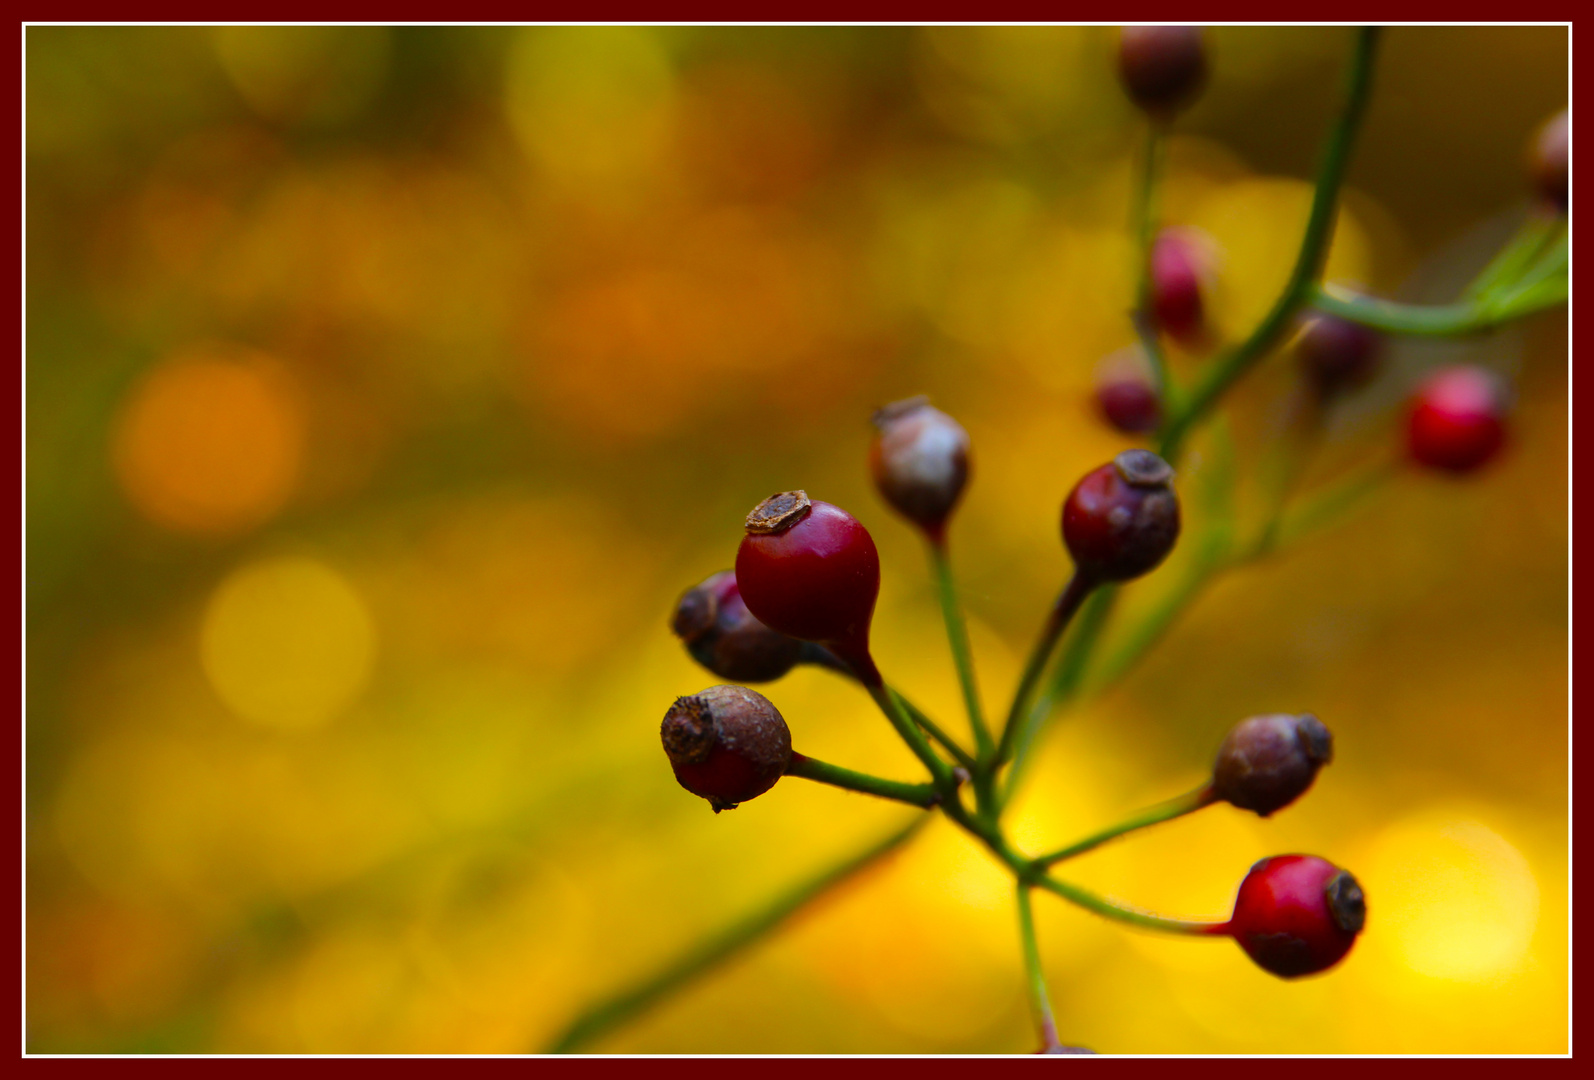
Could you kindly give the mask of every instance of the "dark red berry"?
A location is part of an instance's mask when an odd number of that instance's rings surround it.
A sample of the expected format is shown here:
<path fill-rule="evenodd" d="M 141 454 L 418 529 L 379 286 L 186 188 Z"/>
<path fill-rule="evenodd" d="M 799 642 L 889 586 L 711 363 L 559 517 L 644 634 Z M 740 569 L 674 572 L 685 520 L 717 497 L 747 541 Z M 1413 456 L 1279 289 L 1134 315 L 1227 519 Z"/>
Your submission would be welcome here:
<path fill-rule="evenodd" d="M 686 592 L 679 600 L 670 625 L 695 659 L 712 673 L 734 682 L 766 682 L 782 677 L 804 658 L 805 643 L 769 628 L 751 614 L 741 596 L 733 571 L 721 571 Z"/>
<path fill-rule="evenodd" d="M 1319 973 L 1335 965 L 1349 952 L 1365 922 L 1365 901 L 1361 887 L 1351 874 L 1316 856 L 1284 855 L 1261 860 L 1253 866 L 1239 888 L 1233 915 L 1225 929 L 1261 968 L 1287 979 Z"/>
<path fill-rule="evenodd" d="M 874 482 L 886 502 L 925 531 L 933 542 L 941 543 L 947 520 L 963 492 L 968 477 L 970 440 L 964 429 L 950 417 L 930 406 L 926 397 L 914 397 L 885 406 L 876 412 L 872 418 L 878 432 L 869 449 L 869 463 Z"/>
<path fill-rule="evenodd" d="M 1191 26 L 1136 26 L 1122 28 L 1120 33 L 1119 72 L 1129 97 L 1142 109 L 1157 118 L 1165 120 L 1195 99 L 1204 85 L 1207 73 L 1206 53 L 1201 28 Z"/>
<path fill-rule="evenodd" d="M 1500 379 L 1487 369 L 1469 366 L 1444 367 L 1420 385 L 1412 401 L 1408 421 L 1408 449 L 1415 461 L 1432 468 L 1459 474 L 1474 471 L 1490 461 L 1503 446 L 1506 394 Z"/>
<path fill-rule="evenodd" d="M 1564 214 L 1568 206 L 1569 123 L 1567 111 L 1563 110 L 1544 124 L 1535 136 L 1530 153 L 1530 169 L 1536 191 L 1545 202 Z"/>
<path fill-rule="evenodd" d="M 868 631 L 880 584 L 879 556 L 873 540 L 861 524 L 839 507 L 810 498 L 800 490 L 777 494 L 759 504 L 746 519 L 746 532 L 736 556 L 736 576 L 743 600 L 754 615 L 769 626 L 792 637 L 825 644 L 853 666 L 867 683 L 874 668 L 868 657 Z"/>
<path fill-rule="evenodd" d="M 1096 386 L 1095 398 L 1098 409 L 1111 427 L 1124 434 L 1144 434 L 1156 430 L 1161 420 L 1161 404 L 1156 391 L 1148 376 L 1127 370 L 1115 370 L 1103 373 Z"/>
<path fill-rule="evenodd" d="M 1211 242 L 1195 230 L 1174 228 L 1165 230 L 1154 240 L 1150 254 L 1149 281 L 1153 316 L 1157 327 L 1177 341 L 1190 348 L 1200 347 L 1208 338 L 1203 292 L 1214 261 Z"/>
<path fill-rule="evenodd" d="M 1270 714 L 1248 718 L 1231 729 L 1220 748 L 1213 768 L 1213 792 L 1220 798 L 1241 809 L 1253 811 L 1264 817 L 1290 804 L 1311 786 L 1320 767 L 1332 761 L 1333 747 L 1331 732 L 1313 715 Z"/>
<path fill-rule="evenodd" d="M 1303 374 L 1321 400 L 1365 386 L 1376 374 L 1382 357 L 1384 337 L 1376 331 L 1356 323 L 1330 315 L 1316 314 L 1307 321 L 1296 343 L 1295 352 Z"/>
<path fill-rule="evenodd" d="M 744 687 L 721 685 L 676 700 L 664 717 L 660 736 L 678 782 L 687 790 L 708 800 L 715 812 L 732 808 L 769 790 L 785 772 L 792 758 L 790 734 L 783 717 L 765 697 Z"/>
<path fill-rule="evenodd" d="M 1078 572 L 1098 582 L 1120 582 L 1140 576 L 1160 564 L 1172 548 L 1180 531 L 1179 502 L 1171 486 L 1173 471 L 1166 461 L 1148 450 L 1134 449 L 1121 452 L 1113 461 L 1090 472 L 1075 486 L 1062 507 L 1062 533 Z"/>

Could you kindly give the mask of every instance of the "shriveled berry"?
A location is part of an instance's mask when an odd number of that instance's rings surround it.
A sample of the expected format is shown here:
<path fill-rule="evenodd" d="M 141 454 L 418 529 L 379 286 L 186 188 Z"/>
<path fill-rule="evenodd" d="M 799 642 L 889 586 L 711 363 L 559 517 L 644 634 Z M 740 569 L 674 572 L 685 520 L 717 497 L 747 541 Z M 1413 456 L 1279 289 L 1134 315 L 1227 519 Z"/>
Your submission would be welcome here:
<path fill-rule="evenodd" d="M 1113 461 L 1090 472 L 1079 481 L 1063 505 L 1062 534 L 1079 573 L 1099 582 L 1121 582 L 1143 575 L 1160 564 L 1172 548 L 1178 536 L 1180 524 L 1178 500 L 1172 488 L 1173 470 L 1163 459 L 1148 450 L 1134 449 L 1121 452 Z"/>
<path fill-rule="evenodd" d="M 1308 319 L 1295 346 L 1296 357 L 1303 374 L 1321 400 L 1365 386 L 1376 375 L 1383 353 L 1384 336 L 1372 329 L 1332 315 L 1317 314 Z"/>
<path fill-rule="evenodd" d="M 1420 385 L 1412 400 L 1407 428 L 1409 454 L 1418 462 L 1432 468 L 1459 474 L 1472 472 L 1490 461 L 1502 447 L 1505 435 L 1504 422 L 1506 394 L 1501 380 L 1487 369 L 1471 366 L 1456 366 L 1441 369 Z"/>
<path fill-rule="evenodd" d="M 1138 106 L 1158 119 L 1166 119 L 1195 99 L 1203 88 L 1207 73 L 1207 59 L 1201 28 L 1192 26 L 1130 26 L 1120 31 L 1119 72 L 1128 95 Z"/>
<path fill-rule="evenodd" d="M 695 660 L 714 674 L 739 683 L 766 682 L 782 677 L 804 658 L 804 643 L 769 628 L 751 614 L 741 596 L 733 571 L 721 571 L 686 592 L 678 602 L 671 625 Z"/>
<path fill-rule="evenodd" d="M 1563 110 L 1540 127 L 1533 141 L 1530 153 L 1530 169 L 1536 193 L 1548 204 L 1564 213 L 1568 207 L 1569 121 L 1567 112 Z"/>
<path fill-rule="evenodd" d="M 661 728 L 661 740 L 678 782 L 689 791 L 708 800 L 716 813 L 758 796 L 773 787 L 789 765 L 793 754 L 787 724 L 772 704 L 760 694 L 741 686 L 719 685 L 677 700 L 665 715 Z"/>
<path fill-rule="evenodd" d="M 964 429 L 951 417 L 930 406 L 923 396 L 896 402 L 879 409 L 872 418 L 878 432 L 869 449 L 869 465 L 876 486 L 888 504 L 919 527 L 937 544 L 943 539 L 946 522 L 962 494 L 968 478 L 970 440 Z"/>
<path fill-rule="evenodd" d="M 1261 968 L 1287 979 L 1319 973 L 1335 965 L 1349 952 L 1365 922 L 1365 899 L 1360 885 L 1351 874 L 1316 856 L 1284 855 L 1261 860 L 1253 866 L 1239 888 L 1233 915 L 1225 929 Z"/>
<path fill-rule="evenodd" d="M 1156 326 L 1189 349 L 1204 345 L 1208 337 L 1204 293 L 1216 259 L 1212 242 L 1203 234 L 1191 229 L 1171 228 L 1162 231 L 1154 241 L 1150 252 L 1149 281 L 1152 312 Z"/>
<path fill-rule="evenodd" d="M 1228 733 L 1217 754 L 1213 772 L 1213 791 L 1218 797 L 1239 808 L 1253 811 L 1264 817 L 1290 804 L 1311 786 L 1320 767 L 1332 761 L 1333 743 L 1331 732 L 1313 715 L 1269 714 L 1243 720 Z"/>
<path fill-rule="evenodd" d="M 798 490 L 770 496 L 750 513 L 736 560 L 736 576 L 742 598 L 751 612 L 765 624 L 788 636 L 829 645 L 867 680 L 873 665 L 868 663 L 868 631 L 880 585 L 879 556 L 868 531 L 847 512 Z"/>

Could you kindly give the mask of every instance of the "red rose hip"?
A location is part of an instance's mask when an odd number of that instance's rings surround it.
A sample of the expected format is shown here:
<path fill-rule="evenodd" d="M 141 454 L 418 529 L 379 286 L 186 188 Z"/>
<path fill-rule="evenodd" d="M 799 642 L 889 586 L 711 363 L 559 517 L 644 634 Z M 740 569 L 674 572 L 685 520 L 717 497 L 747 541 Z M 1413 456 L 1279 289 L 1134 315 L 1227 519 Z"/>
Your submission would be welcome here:
<path fill-rule="evenodd" d="M 1098 410 L 1108 424 L 1121 433 L 1137 435 L 1155 431 L 1161 420 L 1161 402 L 1152 381 L 1150 366 L 1141 350 L 1133 347 L 1113 354 L 1104 361 L 1098 371 L 1094 397 Z"/>
<path fill-rule="evenodd" d="M 1420 385 L 1411 403 L 1407 430 L 1409 454 L 1419 463 L 1434 469 L 1459 474 L 1473 472 L 1494 458 L 1504 443 L 1505 390 L 1498 377 L 1486 369 L 1469 366 L 1443 368 Z"/>
<path fill-rule="evenodd" d="M 1166 461 L 1150 451 L 1137 449 L 1121 452 L 1113 461 L 1096 469 L 1081 479 L 1065 501 L 1062 514 L 1062 530 L 1065 543 L 1076 565 L 1076 572 L 1095 582 L 1122 582 L 1141 576 L 1160 564 L 1171 550 L 1178 536 L 1180 525 L 1179 503 L 1171 485 L 1173 471 Z"/>
<path fill-rule="evenodd" d="M 693 658 L 714 674 L 737 683 L 771 681 L 785 675 L 804 658 L 805 643 L 771 629 L 751 614 L 741 597 L 733 571 L 720 571 L 686 592 L 678 601 L 671 623 L 672 630 L 683 641 Z"/>
<path fill-rule="evenodd" d="M 761 695 L 744 687 L 721 685 L 675 700 L 661 724 L 661 740 L 678 782 L 689 791 L 708 800 L 715 813 L 734 807 L 771 789 L 792 762 L 791 736 L 783 718 L 771 703 Z"/>
<path fill-rule="evenodd" d="M 1175 340 L 1190 348 L 1201 346 L 1207 338 L 1204 291 L 1214 260 L 1210 242 L 1191 229 L 1165 229 L 1154 241 L 1150 252 L 1149 281 L 1152 312 L 1157 326 Z"/>
<path fill-rule="evenodd" d="M 1165 120 L 1195 99 L 1203 88 L 1207 73 L 1207 58 L 1201 28 L 1192 26 L 1130 26 L 1120 30 L 1119 72 L 1127 94 L 1138 106 L 1156 119 Z"/>
<path fill-rule="evenodd" d="M 809 498 L 802 490 L 776 494 L 760 503 L 746 519 L 746 532 L 737 554 L 735 571 L 740 593 L 750 612 L 769 627 L 795 638 L 824 644 L 852 666 L 867 685 L 880 679 L 868 651 L 869 628 L 880 585 L 879 556 L 868 531 L 847 512 L 831 504 Z"/>
<path fill-rule="evenodd" d="M 1353 875 L 1316 856 L 1284 855 L 1261 860 L 1253 866 L 1240 886 L 1231 920 L 1223 927 L 1261 968 L 1286 979 L 1319 973 L 1337 964 L 1349 952 L 1365 923 L 1365 898 Z"/>
<path fill-rule="evenodd" d="M 962 427 L 949 416 L 931 407 L 925 397 L 915 397 L 887 405 L 876 412 L 872 420 L 878 432 L 869 449 L 869 465 L 876 487 L 889 505 L 922 529 L 930 541 L 938 545 L 943 543 L 946 523 L 961 495 L 968 479 L 970 438 Z"/>

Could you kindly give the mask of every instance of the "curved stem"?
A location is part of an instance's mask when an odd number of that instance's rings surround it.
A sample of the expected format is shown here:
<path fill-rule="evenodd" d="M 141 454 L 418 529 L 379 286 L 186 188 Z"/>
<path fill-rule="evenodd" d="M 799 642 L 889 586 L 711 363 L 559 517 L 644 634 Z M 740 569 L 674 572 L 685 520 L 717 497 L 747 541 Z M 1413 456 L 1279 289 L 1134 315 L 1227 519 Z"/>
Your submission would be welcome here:
<path fill-rule="evenodd" d="M 958 600 L 946 547 L 944 542 L 930 542 L 929 550 L 950 645 L 974 736 L 977 756 L 982 759 L 989 757 L 994 747 L 979 698 L 971 648 L 966 625 Z"/>
<path fill-rule="evenodd" d="M 925 809 L 932 807 L 940 801 L 940 794 L 933 785 L 908 783 L 889 780 L 831 764 L 794 752 L 785 775 L 799 777 L 840 788 L 906 803 Z"/>
<path fill-rule="evenodd" d="M 1483 333 L 1505 324 L 1565 303 L 1568 297 L 1568 283 L 1565 276 L 1532 281 L 1497 304 L 1466 301 L 1448 305 L 1411 305 L 1317 287 L 1310 292 L 1309 303 L 1317 310 L 1385 332 L 1410 336 L 1455 337 Z"/>
<path fill-rule="evenodd" d="M 1069 622 L 1085 599 L 1098 584 L 1096 580 L 1085 576 L 1076 570 L 1058 597 L 1026 664 L 1005 723 L 1000 743 L 993 761 L 993 767 L 998 767 L 1012 757 L 1015 742 L 1037 684 L 1058 641 Z"/>
<path fill-rule="evenodd" d="M 1183 816 L 1212 804 L 1217 798 L 1209 783 L 1196 790 L 1147 808 L 1119 823 L 1052 853 L 1035 859 L 1034 864 L 1044 868 L 1085 853 L 1128 833 Z"/>
<path fill-rule="evenodd" d="M 1022 948 L 1026 971 L 1026 983 L 1032 1012 L 1041 1038 L 1043 1051 L 1061 1046 L 1050 1004 L 1039 952 L 1034 923 L 1031 886 L 1020 882 L 1016 890 Z"/>
<path fill-rule="evenodd" d="M 1524 222 L 1514 237 L 1478 275 L 1463 294 L 1463 301 L 1478 301 L 1489 297 L 1499 289 L 1518 281 L 1556 232 L 1564 227 L 1565 219 L 1558 214 L 1535 211 Z"/>
<path fill-rule="evenodd" d="M 1113 920 L 1145 929 L 1194 936 L 1214 935 L 1224 933 L 1228 923 L 1207 923 L 1169 918 L 1123 906 L 1078 886 L 1043 875 L 1035 875 L 1033 883 L 1081 907 Z"/>
<path fill-rule="evenodd" d="M 543 1052 L 566 1054 L 621 1025 L 680 988 L 698 978 L 769 935 L 799 911 L 850 878 L 901 847 L 931 819 L 921 814 L 910 825 L 893 833 L 773 898 L 769 903 L 730 926 L 707 937 L 653 975 L 596 1004 L 577 1016 Z"/>
<path fill-rule="evenodd" d="M 1294 267 L 1285 286 L 1269 312 L 1246 339 L 1207 368 L 1175 413 L 1171 413 L 1162 433 L 1161 456 L 1174 463 L 1192 426 L 1213 408 L 1222 395 L 1281 339 L 1321 272 L 1332 236 L 1339 192 L 1346 171 L 1353 142 L 1369 100 L 1379 27 L 1360 27 L 1358 31 L 1344 101 L 1337 121 L 1330 134 L 1318 174 L 1311 210 Z"/>
<path fill-rule="evenodd" d="M 955 791 L 958 783 L 950 768 L 934 752 L 908 715 L 897 695 L 882 681 L 864 684 L 871 696 L 910 748 L 930 772 L 936 788 L 950 799 L 955 799 Z"/>

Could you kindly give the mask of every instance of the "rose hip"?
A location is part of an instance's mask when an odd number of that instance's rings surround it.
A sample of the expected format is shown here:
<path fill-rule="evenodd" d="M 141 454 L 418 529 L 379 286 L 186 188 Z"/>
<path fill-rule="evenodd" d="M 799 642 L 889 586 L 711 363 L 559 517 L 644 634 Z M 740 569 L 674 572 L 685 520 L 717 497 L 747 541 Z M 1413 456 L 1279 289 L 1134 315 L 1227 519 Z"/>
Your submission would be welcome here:
<path fill-rule="evenodd" d="M 931 407 L 925 397 L 915 397 L 885 406 L 874 414 L 873 422 L 879 432 L 869 448 L 869 465 L 876 487 L 889 505 L 922 529 L 930 541 L 938 545 L 944 541 L 946 523 L 963 492 L 968 476 L 969 437 L 963 428 L 949 416 Z"/>
<path fill-rule="evenodd" d="M 734 807 L 769 790 L 785 772 L 792 758 L 790 734 L 783 717 L 766 698 L 744 687 L 721 685 L 675 700 L 661 724 L 661 740 L 678 782 L 689 791 L 708 800 L 715 813 Z"/>
<path fill-rule="evenodd" d="M 1316 856 L 1284 855 L 1261 860 L 1253 866 L 1239 888 L 1233 915 L 1224 928 L 1262 969 L 1287 979 L 1319 973 L 1337 964 L 1349 952 L 1365 922 L 1365 898 L 1353 875 Z"/>
<path fill-rule="evenodd" d="M 1213 771 L 1213 792 L 1220 798 L 1241 809 L 1253 811 L 1264 817 L 1290 804 L 1311 786 L 1320 767 L 1333 759 L 1332 733 L 1313 715 L 1271 714 L 1244 719 L 1229 732 L 1217 755 Z"/>
<path fill-rule="evenodd" d="M 1196 98 L 1204 86 L 1207 73 L 1207 58 L 1201 28 L 1192 26 L 1130 26 L 1120 31 L 1119 72 L 1128 96 L 1141 108 L 1156 119 L 1165 121 Z"/>
<path fill-rule="evenodd" d="M 696 661 L 714 674 L 737 683 L 773 681 L 786 674 L 804 658 L 804 643 L 771 629 L 751 614 L 741 596 L 733 571 L 720 571 L 686 592 L 678 602 L 670 625 Z"/>
<path fill-rule="evenodd" d="M 1468 366 L 1444 367 L 1421 384 L 1411 402 L 1407 431 L 1409 452 L 1416 461 L 1428 467 L 1457 474 L 1471 473 L 1494 458 L 1504 443 L 1505 393 L 1500 379 L 1487 369 Z"/>
<path fill-rule="evenodd" d="M 1097 582 L 1120 582 L 1139 577 L 1159 565 L 1172 549 L 1180 528 L 1179 504 L 1171 485 L 1173 470 L 1162 458 L 1147 450 L 1133 449 L 1122 452 L 1113 461 L 1088 473 L 1073 489 L 1062 508 L 1062 533 L 1078 572 Z"/>

